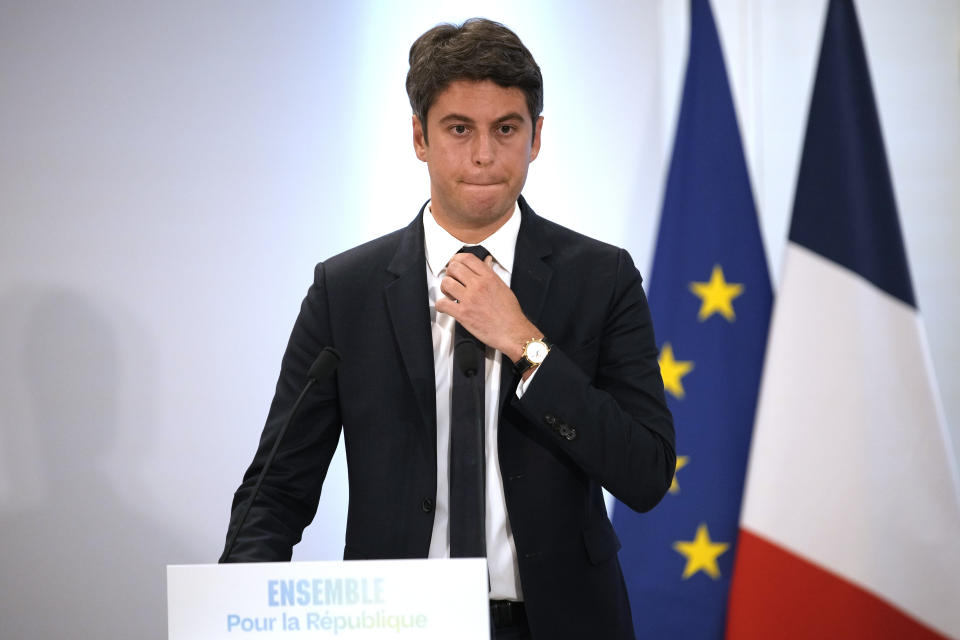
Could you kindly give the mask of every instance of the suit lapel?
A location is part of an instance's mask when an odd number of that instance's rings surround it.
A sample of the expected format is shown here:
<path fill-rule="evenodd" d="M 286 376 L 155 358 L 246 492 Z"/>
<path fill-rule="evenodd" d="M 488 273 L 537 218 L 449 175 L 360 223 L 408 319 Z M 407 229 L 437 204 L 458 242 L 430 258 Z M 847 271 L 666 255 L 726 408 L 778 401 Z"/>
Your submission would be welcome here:
<path fill-rule="evenodd" d="M 436 460 L 436 409 L 434 365 L 426 278 L 422 218 L 423 208 L 419 216 L 404 230 L 397 250 L 387 270 L 397 277 L 385 286 L 385 295 L 395 338 L 420 411 L 426 428 L 423 438 L 428 460 Z"/>
<path fill-rule="evenodd" d="M 521 195 L 519 202 L 522 218 L 517 240 L 511 282 L 511 288 L 514 292 L 524 313 L 538 327 L 545 302 L 553 270 L 544 260 L 552 252 L 551 245 L 542 232 L 541 220 L 527 204 Z M 510 362 L 504 361 L 501 372 L 500 399 L 499 405 L 501 413 L 506 404 L 508 394 L 516 389 L 516 377 Z"/>

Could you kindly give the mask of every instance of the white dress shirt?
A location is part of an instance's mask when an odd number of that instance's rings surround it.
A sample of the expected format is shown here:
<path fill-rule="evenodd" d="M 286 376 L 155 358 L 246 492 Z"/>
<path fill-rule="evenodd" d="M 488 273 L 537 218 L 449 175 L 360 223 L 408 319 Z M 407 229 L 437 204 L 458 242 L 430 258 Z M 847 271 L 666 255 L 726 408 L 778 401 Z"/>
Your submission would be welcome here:
<path fill-rule="evenodd" d="M 436 383 L 437 440 L 437 488 L 433 530 L 429 552 L 430 558 L 445 558 L 450 556 L 449 529 L 449 480 L 451 385 L 455 320 L 450 315 L 436 312 L 436 300 L 443 296 L 440 286 L 448 261 L 465 245 L 437 224 L 428 206 L 423 216 L 425 253 Z M 522 600 L 516 550 L 507 514 L 497 446 L 499 408 L 498 404 L 503 354 L 488 346 L 486 350 L 485 369 L 486 550 L 490 584 L 490 599 Z M 516 206 L 509 220 L 480 244 L 492 255 L 494 271 L 509 287 L 521 217 Z M 532 380 L 532 375 L 518 387 L 517 394 L 521 396 Z"/>

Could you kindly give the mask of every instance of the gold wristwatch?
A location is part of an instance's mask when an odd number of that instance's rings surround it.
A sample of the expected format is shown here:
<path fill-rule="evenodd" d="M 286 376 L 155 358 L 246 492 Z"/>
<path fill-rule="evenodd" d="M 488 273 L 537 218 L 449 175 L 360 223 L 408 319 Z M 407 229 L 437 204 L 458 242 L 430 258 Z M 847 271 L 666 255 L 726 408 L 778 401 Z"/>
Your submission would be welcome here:
<path fill-rule="evenodd" d="M 550 346 L 543 338 L 531 338 L 525 342 L 522 357 L 514 365 L 514 369 L 519 375 L 523 375 L 527 370 L 537 367 L 543 362 L 550 350 Z"/>

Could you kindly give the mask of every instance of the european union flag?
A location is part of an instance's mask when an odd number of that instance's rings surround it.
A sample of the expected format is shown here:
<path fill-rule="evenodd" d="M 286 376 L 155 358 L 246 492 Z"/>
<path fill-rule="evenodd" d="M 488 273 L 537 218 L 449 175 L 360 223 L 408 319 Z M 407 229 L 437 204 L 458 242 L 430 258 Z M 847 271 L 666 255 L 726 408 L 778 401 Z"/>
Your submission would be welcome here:
<path fill-rule="evenodd" d="M 683 96 L 649 287 L 649 297 L 659 346 L 661 371 L 677 430 L 678 463 L 673 487 L 660 505 L 649 514 L 639 515 L 617 503 L 612 520 L 624 545 L 621 560 L 632 603 L 635 631 L 640 638 L 722 638 L 745 472 L 772 304 L 771 286 L 739 132 L 717 31 L 708 0 L 691 0 L 690 46 Z"/>

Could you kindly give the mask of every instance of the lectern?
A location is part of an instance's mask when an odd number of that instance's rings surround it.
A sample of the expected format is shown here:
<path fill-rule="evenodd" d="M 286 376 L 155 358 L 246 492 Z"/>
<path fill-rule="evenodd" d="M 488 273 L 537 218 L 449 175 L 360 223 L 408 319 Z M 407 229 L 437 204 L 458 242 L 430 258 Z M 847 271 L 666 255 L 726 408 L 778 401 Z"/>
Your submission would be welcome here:
<path fill-rule="evenodd" d="M 167 566 L 168 640 L 269 639 L 323 638 L 354 639 L 397 638 L 408 640 L 489 640 L 488 578 L 485 559 L 451 559 L 443 560 L 399 560 L 188 565 Z"/>

